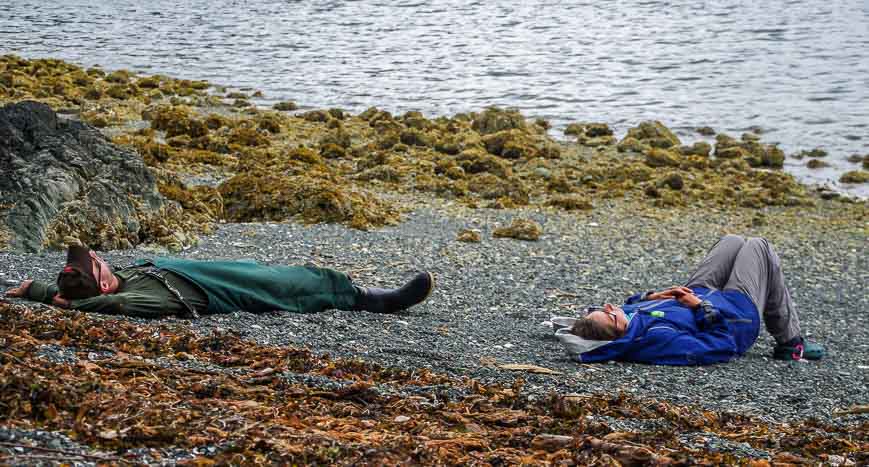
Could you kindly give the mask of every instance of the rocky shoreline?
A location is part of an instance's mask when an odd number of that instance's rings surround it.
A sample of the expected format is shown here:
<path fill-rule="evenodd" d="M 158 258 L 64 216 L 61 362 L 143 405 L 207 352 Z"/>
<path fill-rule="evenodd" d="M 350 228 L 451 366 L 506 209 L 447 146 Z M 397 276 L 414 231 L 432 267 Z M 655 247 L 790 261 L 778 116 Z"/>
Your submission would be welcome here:
<path fill-rule="evenodd" d="M 180 381 L 175 388 L 182 407 L 208 400 L 217 411 L 247 397 L 288 417 L 280 402 L 295 398 L 329 405 L 318 426 L 285 420 L 249 435 L 202 434 L 208 439 L 186 440 L 177 433 L 151 439 L 111 432 L 118 422 L 95 414 L 92 427 L 72 424 L 76 417 L 58 407 L 54 418 L 5 403 L 8 419 L 0 440 L 59 450 L 157 464 L 170 464 L 199 457 L 250 462 L 258 455 L 271 462 L 374 463 L 428 462 L 455 464 L 474 462 L 585 463 L 615 459 L 623 463 L 729 463 L 756 460 L 854 465 L 864 462 L 869 441 L 866 415 L 845 413 L 866 403 L 869 392 L 869 322 L 857 311 L 868 307 L 867 203 L 804 187 L 773 167 L 782 155 L 751 136 L 721 140 L 717 147 L 681 147 L 659 123 L 642 124 L 629 138 L 616 142 L 603 125 L 581 124 L 570 129 L 577 143 L 567 145 L 545 138 L 545 122 L 529 122 L 510 111 L 488 110 L 476 115 L 430 120 L 418 115 L 391 116 L 381 110 L 354 117 L 338 111 L 275 112 L 219 102 L 204 92 L 209 86 L 161 78 L 104 76 L 54 62 L 60 74 L 85 89 L 108 87 L 96 102 L 82 96 L 78 114 L 87 122 L 106 117 L 105 133 L 137 150 L 155 173 L 160 194 L 197 220 L 198 241 L 153 241 L 105 253 L 117 265 L 145 256 L 172 254 L 201 259 L 250 258 L 274 264 L 316 264 L 350 272 L 361 285 L 395 285 L 416 270 L 433 270 L 439 286 L 428 302 L 400 316 L 335 311 L 309 315 L 243 313 L 164 322 L 82 315 L 12 301 L 2 302 L 4 386 L 28 394 L 11 383 L 38 365 L 47 386 L 61 384 L 72 398 L 85 386 L 63 385 L 62 372 L 83 367 L 132 391 L 140 382 L 112 362 L 140 360 L 172 382 L 202 374 L 245 376 L 240 389 L 204 397 Z M 674 368 L 624 364 L 582 365 L 569 361 L 541 323 L 553 315 L 568 314 L 588 304 L 620 299 L 633 292 L 680 283 L 717 237 L 725 233 L 766 236 L 778 248 L 807 335 L 827 345 L 831 356 L 818 363 L 786 363 L 770 360 L 771 340 L 765 333 L 743 359 L 703 368 Z M 62 252 L 0 251 L 0 280 L 53 279 L 63 258 Z M 224 351 L 195 347 L 140 347 L 131 336 L 182 336 L 195 341 L 215 334 L 251 347 L 249 359 L 229 365 Z M 57 109 L 69 108 L 77 92 L 9 95 L 7 85 L 3 100 L 41 98 Z M 310 349 L 310 361 L 299 368 L 264 355 L 295 348 Z M 0 461 L 21 464 L 37 452 L 0 445 Z M 92 326 L 124 330 L 115 340 L 87 334 L 81 320 Z M 362 380 L 373 384 L 358 399 L 335 397 Z M 317 358 L 366 362 L 336 373 Z M 149 107 L 132 85 L 150 97 L 157 88 L 169 102 Z M 557 373 L 511 372 L 504 364 L 534 365 Z M 366 364 L 424 377 L 386 377 Z M 257 407 L 243 409 L 246 422 L 262 423 Z M 257 445 L 266 433 L 289 444 Z M 585 398 L 581 409 L 563 409 L 576 395 Z M 92 243 L 92 239 L 68 231 L 63 238 Z M 447 414 L 464 410 L 476 415 L 463 420 Z M 179 427 L 204 428 L 189 416 Z M 50 329 L 36 328 L 37 316 L 44 316 Z M 76 442 L 60 435 L 71 431 L 83 436 Z M 349 440 L 344 431 L 363 434 Z M 81 457 L 82 465 L 100 461 Z"/>

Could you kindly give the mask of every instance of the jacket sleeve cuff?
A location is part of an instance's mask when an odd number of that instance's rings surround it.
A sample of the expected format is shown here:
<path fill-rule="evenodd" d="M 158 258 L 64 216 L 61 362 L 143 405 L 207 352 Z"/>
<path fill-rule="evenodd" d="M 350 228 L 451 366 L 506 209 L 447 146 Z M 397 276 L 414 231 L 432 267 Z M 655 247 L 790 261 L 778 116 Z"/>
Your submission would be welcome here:
<path fill-rule="evenodd" d="M 44 303 L 51 304 L 53 298 L 58 292 L 57 286 L 46 282 L 38 281 L 33 281 L 30 285 L 27 291 L 26 298 L 30 300 Z"/>
<path fill-rule="evenodd" d="M 702 300 L 696 311 L 701 314 L 700 317 L 701 322 L 706 325 L 709 326 L 715 325 L 721 321 L 721 316 L 720 312 L 716 309 L 712 303 L 707 300 Z"/>

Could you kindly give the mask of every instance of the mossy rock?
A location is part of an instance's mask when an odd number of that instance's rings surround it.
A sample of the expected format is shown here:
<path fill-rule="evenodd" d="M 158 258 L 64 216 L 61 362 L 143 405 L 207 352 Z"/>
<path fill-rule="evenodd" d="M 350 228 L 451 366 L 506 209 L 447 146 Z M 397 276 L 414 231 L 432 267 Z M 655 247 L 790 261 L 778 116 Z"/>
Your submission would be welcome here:
<path fill-rule="evenodd" d="M 715 156 L 720 159 L 747 159 L 750 155 L 750 153 L 741 147 L 737 146 L 731 146 L 729 147 L 723 147 L 725 148 L 716 147 Z"/>
<path fill-rule="evenodd" d="M 666 187 L 673 190 L 679 191 L 683 189 L 685 183 L 683 178 L 681 174 L 677 173 L 669 173 L 658 181 L 657 186 L 660 187 Z"/>
<path fill-rule="evenodd" d="M 319 122 L 324 123 L 329 121 L 331 117 L 328 112 L 321 110 L 314 110 L 303 113 L 301 116 L 304 120 L 311 122 Z"/>
<path fill-rule="evenodd" d="M 491 107 L 486 109 L 474 118 L 471 124 L 472 129 L 483 135 L 486 135 L 507 130 L 520 129 L 526 129 L 526 124 L 525 119 L 517 110 L 509 109 L 506 110 L 495 107 Z"/>
<path fill-rule="evenodd" d="M 630 137 L 654 148 L 667 149 L 673 147 L 679 147 L 682 143 L 676 135 L 659 121 L 646 121 L 641 123 L 636 127 L 630 128 L 627 133 L 626 138 Z"/>
<path fill-rule="evenodd" d="M 423 131 L 411 128 L 401 132 L 400 137 L 400 141 L 404 144 L 410 146 L 433 147 L 435 143 L 435 138 Z"/>
<path fill-rule="evenodd" d="M 511 238 L 528 241 L 535 241 L 539 239 L 543 232 L 543 230 L 539 223 L 529 219 L 516 218 L 512 222 L 510 226 L 496 229 L 492 232 L 494 237 L 505 238 Z"/>
<path fill-rule="evenodd" d="M 120 70 L 114 71 L 105 76 L 104 80 L 110 83 L 126 84 L 130 82 L 130 79 L 132 75 L 128 70 Z"/>
<path fill-rule="evenodd" d="M 328 143 L 320 145 L 320 154 L 323 158 L 328 159 L 341 159 L 347 157 L 347 151 L 343 147 L 338 145 L 334 143 Z"/>
<path fill-rule="evenodd" d="M 298 147 L 288 152 L 287 156 L 290 160 L 294 160 L 303 162 L 307 164 L 322 164 L 323 160 L 320 154 L 311 149 L 303 147 Z"/>
<path fill-rule="evenodd" d="M 651 147 L 641 142 L 637 139 L 632 137 L 627 137 L 620 141 L 617 145 L 617 151 L 621 153 L 627 152 L 644 153 Z"/>
<path fill-rule="evenodd" d="M 159 76 L 152 76 L 146 77 L 141 78 L 136 81 L 136 85 L 140 88 L 145 89 L 158 89 L 162 80 Z"/>
<path fill-rule="evenodd" d="M 249 126 L 240 126 L 232 129 L 228 136 L 228 143 L 233 144 L 250 147 L 263 147 L 271 145 L 271 141 L 267 136 L 256 129 Z"/>
<path fill-rule="evenodd" d="M 468 195 L 469 191 L 469 186 L 467 182 L 463 180 L 452 180 L 442 176 L 418 175 L 415 178 L 414 188 L 419 191 L 424 192 L 437 194 L 439 196 L 451 198 L 459 198 Z"/>
<path fill-rule="evenodd" d="M 275 110 L 280 111 L 294 111 L 298 109 L 298 105 L 292 101 L 283 101 L 276 103 L 271 107 Z"/>
<path fill-rule="evenodd" d="M 329 115 L 333 118 L 337 120 L 344 120 L 346 117 L 346 112 L 339 108 L 332 108 L 327 111 Z"/>
<path fill-rule="evenodd" d="M 823 168 L 830 167 L 830 164 L 822 160 L 818 159 L 811 159 L 806 163 L 806 167 L 810 169 L 819 169 Z"/>
<path fill-rule="evenodd" d="M 352 139 L 349 133 L 341 126 L 338 127 L 328 132 L 321 137 L 319 142 L 321 146 L 329 144 L 333 144 L 345 149 L 351 148 L 352 143 Z"/>
<path fill-rule="evenodd" d="M 257 127 L 268 132 L 272 134 L 277 134 L 281 133 L 281 128 L 282 120 L 277 116 L 273 114 L 260 114 L 256 119 Z"/>
<path fill-rule="evenodd" d="M 616 140 L 610 127 L 604 123 L 577 123 L 569 124 L 565 130 L 565 135 L 572 135 L 577 137 L 577 142 L 582 145 L 590 147 L 597 147 L 615 144 Z"/>
<path fill-rule="evenodd" d="M 207 116 L 204 120 L 205 126 L 211 130 L 216 130 L 223 127 L 227 127 L 231 126 L 230 120 L 218 114 L 212 113 Z"/>
<path fill-rule="evenodd" d="M 489 153 L 508 159 L 530 159 L 538 156 L 539 152 L 534 142 L 528 134 L 520 130 L 512 129 L 489 134 L 483 137 L 482 141 Z"/>
<path fill-rule="evenodd" d="M 680 158 L 674 153 L 670 151 L 653 147 L 649 150 L 646 153 L 645 163 L 651 167 L 678 167 L 680 164 Z"/>
<path fill-rule="evenodd" d="M 699 141 L 690 146 L 682 146 L 679 148 L 679 152 L 684 155 L 687 156 L 693 155 L 705 157 L 709 157 L 712 150 L 712 146 L 708 143 L 703 141 Z"/>
<path fill-rule="evenodd" d="M 846 172 L 841 176 L 839 181 L 842 183 L 855 184 L 860 184 L 869 182 L 869 171 L 861 170 L 855 170 Z"/>
<path fill-rule="evenodd" d="M 804 150 L 794 155 L 795 158 L 800 159 L 805 157 L 814 158 L 823 158 L 828 156 L 828 152 L 823 149 L 819 148 L 815 148 L 810 150 Z"/>
<path fill-rule="evenodd" d="M 125 100 L 131 97 L 133 94 L 128 86 L 123 84 L 118 84 L 109 87 L 106 91 L 106 95 L 115 99 L 121 100 Z"/>
<path fill-rule="evenodd" d="M 708 126 L 702 126 L 704 127 L 699 127 L 695 129 L 696 132 L 701 135 L 708 136 L 714 136 L 717 132 L 712 128 Z"/>
<path fill-rule="evenodd" d="M 364 230 L 374 227 L 397 223 L 399 216 L 396 209 L 365 192 L 344 188 L 333 181 L 301 175 L 285 176 L 278 174 L 253 171 L 248 173 L 240 174 L 223 183 L 219 188 L 224 200 L 227 220 L 238 222 L 281 221 L 296 218 L 308 223 L 333 222 L 343 223 L 351 227 Z"/>
<path fill-rule="evenodd" d="M 513 173 L 511 166 L 501 159 L 491 155 L 479 148 L 472 148 L 464 151 L 457 156 L 456 160 L 467 174 L 490 173 L 498 177 L 505 178 L 511 177 Z"/>
<path fill-rule="evenodd" d="M 386 165 L 382 165 L 364 171 L 355 176 L 356 179 L 362 181 L 370 181 L 377 180 L 385 182 L 394 183 L 401 182 L 404 178 L 404 174 L 396 168 Z"/>
<path fill-rule="evenodd" d="M 547 204 L 556 207 L 569 211 L 578 210 L 591 210 L 594 206 L 587 196 L 574 194 L 568 195 L 558 195 L 551 197 Z"/>
<path fill-rule="evenodd" d="M 185 135 L 194 138 L 208 134 L 208 128 L 204 122 L 192 116 L 192 111 L 186 107 L 161 105 L 142 116 L 150 119 L 152 128 L 166 132 L 166 136 L 169 138 L 181 135 Z"/>
<path fill-rule="evenodd" d="M 529 188 L 518 178 L 501 178 L 489 173 L 479 173 L 470 178 L 468 186 L 472 192 L 477 193 L 484 199 L 494 199 L 505 198 L 509 199 L 517 206 L 523 206 L 529 204 Z"/>

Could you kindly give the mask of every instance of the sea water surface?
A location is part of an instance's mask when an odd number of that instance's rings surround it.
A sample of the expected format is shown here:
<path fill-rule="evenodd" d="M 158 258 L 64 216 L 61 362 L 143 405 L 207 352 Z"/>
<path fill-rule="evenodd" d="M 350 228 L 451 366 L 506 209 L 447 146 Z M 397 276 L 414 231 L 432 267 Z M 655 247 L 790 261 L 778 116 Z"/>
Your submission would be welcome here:
<path fill-rule="evenodd" d="M 750 128 L 760 128 L 764 142 L 778 142 L 788 154 L 817 147 L 828 150 L 831 169 L 809 170 L 804 161 L 789 158 L 785 168 L 808 182 L 827 183 L 861 196 L 869 196 L 869 186 L 842 186 L 835 183 L 842 172 L 860 167 L 845 160 L 851 154 L 869 155 L 869 0 L 666 1 L 636 0 L 554 1 L 512 1 L 398 0 L 394 1 L 156 0 L 5 0 L 0 3 L 0 53 L 14 53 L 28 58 L 55 57 L 81 64 L 206 80 L 219 84 L 262 90 L 267 98 L 261 103 L 289 99 L 307 107 L 340 107 L 357 113 L 372 105 L 394 112 L 418 110 L 431 117 L 478 110 L 491 105 L 518 107 L 526 116 L 548 118 L 558 131 L 573 120 L 609 122 L 619 135 L 646 118 L 662 120 L 688 142 L 700 138 L 693 128 L 707 125 L 737 137 Z"/>

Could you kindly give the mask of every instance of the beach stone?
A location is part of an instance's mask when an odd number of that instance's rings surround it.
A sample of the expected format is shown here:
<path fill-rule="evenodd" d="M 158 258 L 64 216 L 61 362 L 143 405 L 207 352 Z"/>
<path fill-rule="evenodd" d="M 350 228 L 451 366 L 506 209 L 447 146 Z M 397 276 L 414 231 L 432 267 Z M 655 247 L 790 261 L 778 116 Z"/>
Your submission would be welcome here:
<path fill-rule="evenodd" d="M 457 241 L 471 243 L 480 243 L 481 239 L 480 231 L 475 229 L 465 229 L 459 233 L 456 239 Z"/>
<path fill-rule="evenodd" d="M 142 232 L 141 216 L 157 212 L 164 206 L 164 199 L 157 191 L 155 179 L 138 154 L 110 143 L 98 130 L 82 122 L 62 119 L 46 104 L 25 101 L 0 108 L 0 173 L 5 174 L 0 179 L 0 248 L 6 247 L 14 251 L 41 252 L 55 239 L 79 233 L 79 239 L 93 248 L 106 249 L 126 247 L 139 243 Z M 70 229 L 70 222 L 78 222 L 90 229 L 103 229 L 99 232 L 53 232 L 55 228 Z"/>
<path fill-rule="evenodd" d="M 520 218 L 515 218 L 509 227 L 504 227 L 496 229 L 493 233 L 493 237 L 511 238 L 530 241 L 534 241 L 538 240 L 542 233 L 542 227 L 536 222 L 532 220 Z"/>

